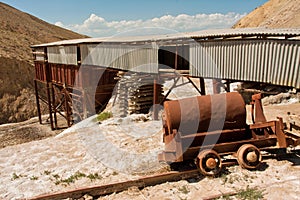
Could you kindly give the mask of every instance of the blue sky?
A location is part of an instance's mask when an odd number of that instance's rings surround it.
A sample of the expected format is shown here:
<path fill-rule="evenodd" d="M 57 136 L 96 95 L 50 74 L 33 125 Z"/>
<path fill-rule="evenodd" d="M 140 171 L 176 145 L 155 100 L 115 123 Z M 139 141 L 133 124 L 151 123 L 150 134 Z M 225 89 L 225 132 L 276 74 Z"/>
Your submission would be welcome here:
<path fill-rule="evenodd" d="M 40 18 L 50 23 L 54 24 L 85 34 L 92 36 L 106 36 L 142 26 L 160 26 L 182 32 L 214 28 L 230 28 L 233 24 L 237 20 L 253 10 L 257 7 L 268 1 L 266 0 L 174 0 L 149 0 L 145 1 L 139 0 L 55 0 L 48 1 L 36 0 L 4 0 L 3 2 L 8 4 L 18 9 Z"/>

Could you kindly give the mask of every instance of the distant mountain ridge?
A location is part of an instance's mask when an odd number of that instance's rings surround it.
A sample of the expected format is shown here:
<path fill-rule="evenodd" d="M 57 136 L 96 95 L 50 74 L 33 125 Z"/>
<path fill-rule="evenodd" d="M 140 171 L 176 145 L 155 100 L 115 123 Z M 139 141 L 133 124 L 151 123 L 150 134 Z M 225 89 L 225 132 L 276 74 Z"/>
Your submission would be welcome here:
<path fill-rule="evenodd" d="M 0 2 L 0 39 L 1 43 L 0 50 L 0 56 L 7 57 L 14 57 L 22 60 L 27 59 L 31 59 L 30 49 L 30 45 L 49 42 L 52 42 L 60 40 L 74 39 L 88 37 L 79 34 L 48 23 L 35 17 L 31 15 L 18 10 L 10 6 Z"/>
<path fill-rule="evenodd" d="M 235 28 L 245 28 L 255 27 L 278 28 L 300 28 L 300 0 L 270 0 L 263 5 L 257 8 L 241 19 L 232 27 Z"/>
<path fill-rule="evenodd" d="M 31 50 L 30 46 L 36 44 L 52 42 L 62 40 L 74 39 L 88 37 L 48 23 L 31 15 L 18 10 L 6 4 L 0 2 L 0 123 L 15 122 L 24 120 L 36 115 L 35 100 L 33 89 L 34 68 L 33 66 Z"/>

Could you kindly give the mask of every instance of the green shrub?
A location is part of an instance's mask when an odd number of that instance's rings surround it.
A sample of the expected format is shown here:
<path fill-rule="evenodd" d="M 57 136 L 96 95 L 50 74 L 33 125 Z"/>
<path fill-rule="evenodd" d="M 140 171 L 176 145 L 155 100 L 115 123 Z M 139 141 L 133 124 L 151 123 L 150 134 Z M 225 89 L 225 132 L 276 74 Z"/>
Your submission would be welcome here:
<path fill-rule="evenodd" d="M 12 176 L 11 180 L 15 180 L 23 176 L 19 175 L 15 174 L 17 173 L 13 173 Z"/>
<path fill-rule="evenodd" d="M 103 178 L 97 173 L 93 173 L 95 174 L 90 174 L 86 177 L 88 178 L 92 181 L 93 180 L 99 179 L 99 180 Z"/>
<path fill-rule="evenodd" d="M 187 186 L 183 186 L 177 189 L 184 194 L 188 194 L 190 192 Z"/>
<path fill-rule="evenodd" d="M 38 180 L 38 177 L 36 176 L 32 176 L 31 175 L 30 180 Z"/>
<path fill-rule="evenodd" d="M 98 113 L 97 120 L 98 121 L 100 121 L 101 122 L 110 118 L 113 117 L 112 112 L 103 112 L 99 114 Z"/>
<path fill-rule="evenodd" d="M 246 190 L 243 190 L 239 191 L 237 195 L 236 196 L 241 199 L 246 200 L 256 200 L 263 199 L 263 191 L 251 188 L 250 189 L 248 185 Z"/>

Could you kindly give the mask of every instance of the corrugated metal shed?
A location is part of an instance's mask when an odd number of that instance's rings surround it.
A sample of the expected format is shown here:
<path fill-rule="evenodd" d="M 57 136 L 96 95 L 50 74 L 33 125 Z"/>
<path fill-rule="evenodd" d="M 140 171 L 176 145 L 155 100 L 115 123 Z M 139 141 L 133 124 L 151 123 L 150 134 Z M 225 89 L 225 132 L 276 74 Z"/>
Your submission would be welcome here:
<path fill-rule="evenodd" d="M 38 61 L 44 61 L 45 59 L 45 48 L 43 47 L 39 47 L 35 48 L 33 52 L 34 54 L 35 60 Z"/>
<path fill-rule="evenodd" d="M 254 81 L 294 87 L 300 88 L 300 83 L 299 78 L 300 68 L 300 29 L 284 29 L 248 28 L 246 29 L 226 29 L 208 30 L 189 33 L 181 33 L 165 35 L 154 35 L 122 37 L 90 38 L 62 41 L 32 46 L 34 50 L 47 48 L 48 62 L 60 64 L 77 64 L 78 59 L 81 59 L 81 64 L 86 65 L 101 66 L 147 73 L 158 73 L 158 53 L 159 49 L 167 46 L 190 45 L 188 59 L 190 63 L 190 75 L 198 77 L 215 78 L 242 81 Z M 81 58 L 77 58 L 78 54 L 77 49 L 80 49 Z"/>
<path fill-rule="evenodd" d="M 140 45 L 140 46 L 113 44 L 115 45 L 101 44 L 81 44 L 80 46 L 82 61 L 82 65 L 92 65 L 112 68 L 137 72 L 152 73 L 158 73 L 158 51 L 156 48 L 152 48 L 152 46 Z"/>
<path fill-rule="evenodd" d="M 300 43 L 298 42 L 283 40 L 229 40 L 225 41 L 218 41 L 204 42 L 191 45 L 190 50 L 190 75 L 198 77 L 227 79 L 232 80 L 261 82 L 300 88 L 299 76 L 300 74 Z"/>
<path fill-rule="evenodd" d="M 77 65 L 77 46 L 73 45 L 67 46 L 59 45 L 61 46 L 53 46 L 47 47 L 47 51 L 48 61 L 50 63 L 64 64 L 71 65 Z"/>

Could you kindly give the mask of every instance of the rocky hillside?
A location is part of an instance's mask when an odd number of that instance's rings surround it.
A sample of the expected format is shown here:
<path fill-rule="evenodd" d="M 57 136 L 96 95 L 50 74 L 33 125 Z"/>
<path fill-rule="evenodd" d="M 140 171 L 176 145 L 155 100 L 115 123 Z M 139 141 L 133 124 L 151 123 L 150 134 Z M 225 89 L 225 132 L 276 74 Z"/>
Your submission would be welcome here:
<path fill-rule="evenodd" d="M 35 104 L 35 97 L 33 91 L 33 79 L 34 71 L 30 46 L 36 44 L 51 42 L 61 40 L 87 37 L 65 29 L 52 25 L 33 16 L 18 10 L 10 6 L 0 2 L 0 124 L 10 122 L 15 122 L 24 120 L 36 115 Z"/>
<path fill-rule="evenodd" d="M 270 0 L 263 5 L 257 8 L 246 16 L 237 22 L 232 28 L 245 28 L 256 27 L 279 28 L 300 28 L 300 4 L 299 0 Z"/>

